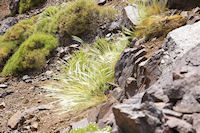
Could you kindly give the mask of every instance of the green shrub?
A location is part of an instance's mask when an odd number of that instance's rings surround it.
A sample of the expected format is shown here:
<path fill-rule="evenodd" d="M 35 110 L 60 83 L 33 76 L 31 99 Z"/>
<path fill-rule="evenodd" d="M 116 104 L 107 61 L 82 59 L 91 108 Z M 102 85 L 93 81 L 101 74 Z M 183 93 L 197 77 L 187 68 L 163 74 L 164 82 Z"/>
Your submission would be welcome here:
<path fill-rule="evenodd" d="M 61 73 L 59 79 L 62 81 L 58 83 L 52 83 L 47 84 L 46 88 L 52 91 L 56 92 L 51 95 L 62 100 L 61 103 L 64 107 L 67 107 L 67 111 L 72 110 L 70 109 L 77 110 L 83 110 L 101 103 L 106 100 L 106 96 L 104 95 L 104 91 L 108 89 L 109 86 L 105 83 L 110 82 L 114 82 L 114 67 L 121 53 L 124 49 L 128 43 L 127 38 L 121 40 L 111 41 L 107 41 L 103 39 L 97 40 L 96 43 L 91 46 L 83 43 L 83 47 L 78 51 L 71 55 L 71 58 L 67 61 L 63 67 L 65 74 Z"/>
<path fill-rule="evenodd" d="M 8 61 L 3 70 L 1 74 L 4 75 L 8 75 L 10 74 L 15 75 L 28 69 L 37 69 L 43 66 L 46 60 L 46 57 L 49 56 L 50 52 L 58 46 L 58 42 L 57 41 L 53 36 L 42 33 L 36 33 L 31 36 L 23 43 L 21 45 L 17 51 L 15 53 Z"/>
<path fill-rule="evenodd" d="M 44 12 L 39 15 L 39 19 L 36 25 L 35 26 L 35 32 L 42 32 L 54 35 L 56 35 L 57 32 L 58 34 L 58 28 L 56 15 L 60 8 L 55 6 L 50 6 L 52 7 L 47 8 Z"/>
<path fill-rule="evenodd" d="M 93 0 L 80 0 L 73 2 L 69 2 L 65 8 L 58 13 L 58 21 L 59 29 L 61 33 L 66 33 L 69 35 L 73 35 L 77 36 L 90 31 L 95 31 L 99 25 L 103 23 L 108 19 L 113 19 L 115 16 L 116 11 L 114 8 L 108 7 L 104 7 L 98 6 L 96 2 Z"/>
<path fill-rule="evenodd" d="M 35 6 L 36 6 L 46 1 L 44 0 L 20 0 L 19 8 L 19 12 L 20 14 L 25 12 L 34 7 Z"/>
<path fill-rule="evenodd" d="M 110 133 L 111 131 L 111 127 L 108 127 L 110 126 L 103 128 L 105 129 L 99 129 L 97 124 L 92 124 L 84 128 L 80 128 L 75 130 L 70 131 L 69 133 Z"/>
<path fill-rule="evenodd" d="M 34 18 L 30 19 L 24 20 L 19 23 L 15 25 L 2 36 L 0 38 L 0 61 L 1 67 L 4 64 L 9 57 L 10 56 L 15 52 L 22 42 L 23 42 L 33 33 L 32 29 L 34 22 L 35 24 Z"/>

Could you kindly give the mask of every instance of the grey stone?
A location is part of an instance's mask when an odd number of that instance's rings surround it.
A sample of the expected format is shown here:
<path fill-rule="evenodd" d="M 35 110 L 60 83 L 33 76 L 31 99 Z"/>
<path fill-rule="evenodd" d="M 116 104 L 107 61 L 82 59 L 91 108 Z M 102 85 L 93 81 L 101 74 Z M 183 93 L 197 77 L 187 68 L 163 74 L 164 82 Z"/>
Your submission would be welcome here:
<path fill-rule="evenodd" d="M 166 123 L 170 128 L 180 133 L 195 133 L 195 131 L 192 126 L 192 125 L 183 120 L 173 117 L 168 117 L 168 121 Z"/>
<path fill-rule="evenodd" d="M 181 118 L 182 114 L 182 113 L 177 112 L 169 109 L 162 109 L 162 111 L 165 115 L 179 117 L 177 118 Z"/>
<path fill-rule="evenodd" d="M 1 22 L 0 23 L 0 37 L 2 35 L 14 25 L 18 23 L 18 19 L 17 19 L 14 17 L 10 17 L 6 19 Z"/>
<path fill-rule="evenodd" d="M 196 99 L 191 95 L 187 94 L 185 95 L 184 95 L 182 100 L 177 103 L 173 108 L 173 110 L 178 111 L 176 112 L 187 113 L 200 113 L 200 105 L 198 101 L 196 101 Z"/>
<path fill-rule="evenodd" d="M 4 84 L 0 84 L 0 88 L 4 89 L 8 87 L 8 85 Z"/>
<path fill-rule="evenodd" d="M 145 103 L 141 104 L 124 104 L 118 105 L 113 107 L 113 111 L 115 116 L 116 123 L 121 130 L 122 132 L 129 133 L 152 133 L 156 132 L 158 130 L 162 130 L 163 116 L 162 112 L 153 105 L 153 103 Z"/>

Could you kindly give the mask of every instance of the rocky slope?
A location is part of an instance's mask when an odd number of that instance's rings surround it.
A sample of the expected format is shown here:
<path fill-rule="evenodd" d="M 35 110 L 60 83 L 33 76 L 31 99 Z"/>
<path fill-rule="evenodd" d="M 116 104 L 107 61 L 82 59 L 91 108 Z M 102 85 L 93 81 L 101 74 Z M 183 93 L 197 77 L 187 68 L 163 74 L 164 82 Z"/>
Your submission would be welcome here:
<path fill-rule="evenodd" d="M 131 44 L 124 50 L 115 66 L 115 83 L 106 82 L 109 86 L 109 90 L 104 92 L 108 98 L 107 102 L 83 111 L 64 112 L 65 110 L 60 104 L 60 99 L 46 96 L 52 93 L 42 88 L 43 84 L 47 84 L 57 81 L 56 75 L 62 71 L 60 59 L 68 61 L 70 57 L 69 53 L 79 49 L 80 44 L 78 43 L 68 46 L 59 46 L 53 53 L 53 57 L 49 59 L 41 70 L 32 72 L 28 72 L 28 75 L 23 75 L 20 77 L 15 77 L 9 76 L 0 78 L 0 132 L 59 132 L 64 133 L 68 132 L 72 129 L 83 128 L 93 123 L 97 123 L 100 128 L 104 128 L 108 126 L 112 127 L 112 133 L 200 133 L 200 127 L 199 79 L 200 61 L 198 57 L 200 55 L 200 38 L 199 34 L 200 28 L 200 14 L 199 1 L 176 0 L 172 1 L 169 0 L 168 3 L 171 9 L 162 14 L 167 15 L 160 23 L 164 27 L 176 22 L 176 26 L 172 27 L 166 37 L 164 33 L 157 37 L 156 31 L 154 38 L 147 40 L 144 38 L 131 38 Z M 111 5 L 123 13 L 113 22 L 101 26 L 102 32 L 97 35 L 99 38 L 103 33 L 109 41 L 114 36 L 119 36 L 115 33 L 125 27 L 129 29 L 137 25 L 138 15 L 137 5 L 129 5 L 128 7 L 126 2 L 115 0 L 111 1 L 107 0 L 97 0 L 97 3 L 101 6 Z M 0 23 L 0 35 L 2 35 L 11 27 L 23 19 L 28 18 L 40 13 L 50 5 L 53 5 L 58 2 L 62 3 L 63 1 L 48 1 L 44 6 L 34 8 L 26 13 L 14 16 L 6 16 Z M 12 9 L 18 9 L 16 1 L 11 0 Z M 175 14 L 179 14 L 179 20 L 169 18 Z"/>

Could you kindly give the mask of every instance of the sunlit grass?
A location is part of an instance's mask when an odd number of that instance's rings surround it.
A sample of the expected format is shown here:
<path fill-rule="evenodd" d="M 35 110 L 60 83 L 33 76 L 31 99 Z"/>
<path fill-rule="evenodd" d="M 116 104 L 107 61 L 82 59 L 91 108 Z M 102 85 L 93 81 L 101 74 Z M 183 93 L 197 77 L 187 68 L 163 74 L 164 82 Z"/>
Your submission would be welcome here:
<path fill-rule="evenodd" d="M 63 65 L 64 73 L 61 73 L 59 77 L 60 81 L 59 83 L 53 83 L 45 87 L 55 92 L 50 94 L 61 100 L 61 104 L 68 110 L 75 109 L 81 110 L 89 108 L 89 107 L 94 106 L 103 102 L 106 101 L 106 97 L 103 92 L 110 87 L 105 82 L 114 82 L 114 67 L 121 53 L 125 48 L 128 43 L 127 38 L 122 37 L 117 40 L 107 41 L 104 39 L 97 40 L 95 44 L 91 45 L 85 44 L 81 47 L 79 51 L 77 51 L 73 54 L 71 56 L 70 60 Z"/>

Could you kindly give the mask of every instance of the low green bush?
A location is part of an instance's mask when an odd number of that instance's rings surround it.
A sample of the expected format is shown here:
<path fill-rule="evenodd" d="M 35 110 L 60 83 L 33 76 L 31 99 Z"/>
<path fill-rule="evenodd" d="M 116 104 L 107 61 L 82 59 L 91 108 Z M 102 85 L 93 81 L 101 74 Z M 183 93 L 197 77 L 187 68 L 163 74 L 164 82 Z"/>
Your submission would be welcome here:
<path fill-rule="evenodd" d="M 15 52 L 20 45 L 22 43 L 33 33 L 32 29 L 33 25 L 35 22 L 35 18 L 30 19 L 24 20 L 19 23 L 15 25 L 2 36 L 0 38 L 0 63 L 2 67 L 5 62 L 6 62 L 9 57 L 10 56 Z"/>
<path fill-rule="evenodd" d="M 48 57 L 51 51 L 57 47 L 58 45 L 57 39 L 50 35 L 42 33 L 36 33 L 31 36 L 23 43 L 21 45 L 17 51 L 15 53 L 8 61 L 3 70 L 1 74 L 4 75 L 10 75 L 8 74 L 16 75 L 21 72 L 23 72 L 28 69 L 36 69 L 41 68 L 44 64 L 46 60 L 46 57 Z"/>
<path fill-rule="evenodd" d="M 35 6 L 36 6 L 45 2 L 45 0 L 20 0 L 19 8 L 19 12 L 20 14 L 26 12 L 27 11 Z"/>
<path fill-rule="evenodd" d="M 104 7 L 98 6 L 96 2 L 93 0 L 79 0 L 77 1 L 69 2 L 65 8 L 58 13 L 58 21 L 59 29 L 61 33 L 65 33 L 69 35 L 73 35 L 77 36 L 92 30 L 93 31 L 95 31 L 100 24 L 105 23 L 106 20 L 109 20 L 115 18 L 116 9 L 109 7 Z"/>
<path fill-rule="evenodd" d="M 70 131 L 69 133 L 110 133 L 111 132 L 111 128 L 112 127 L 108 126 L 103 129 L 100 129 L 97 124 L 92 124 L 84 128 L 81 128 Z"/>
<path fill-rule="evenodd" d="M 60 9 L 60 7 L 58 6 L 52 6 L 48 8 L 45 11 L 39 15 L 39 19 L 35 26 L 35 32 L 42 32 L 54 35 L 55 36 L 58 32 L 57 18 L 56 15 Z"/>

